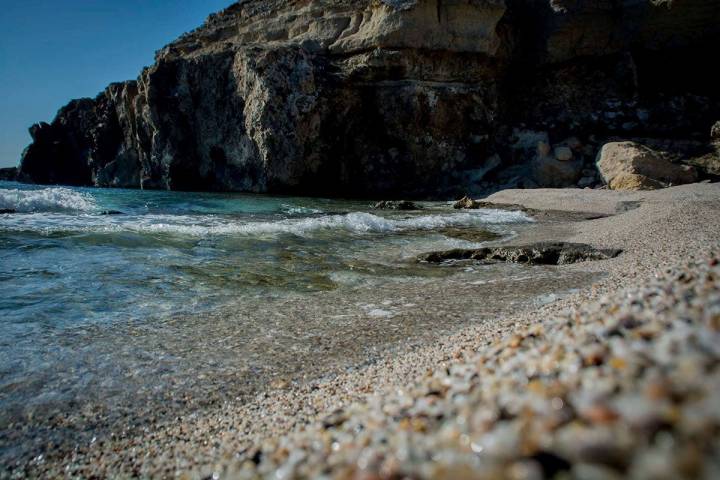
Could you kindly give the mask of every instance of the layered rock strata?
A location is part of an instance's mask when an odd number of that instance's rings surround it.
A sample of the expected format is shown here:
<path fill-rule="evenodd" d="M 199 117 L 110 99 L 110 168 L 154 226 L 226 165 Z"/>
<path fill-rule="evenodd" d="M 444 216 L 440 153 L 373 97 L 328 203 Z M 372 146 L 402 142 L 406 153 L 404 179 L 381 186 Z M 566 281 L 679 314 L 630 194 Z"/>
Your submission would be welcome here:
<path fill-rule="evenodd" d="M 159 51 L 154 65 L 144 70 L 137 80 L 112 85 L 94 99 L 75 100 L 61 109 L 53 122 L 31 127 L 33 141 L 22 157 L 19 179 L 41 183 L 189 190 L 240 191 L 323 195 L 409 197 L 471 192 L 499 186 L 591 186 L 601 181 L 593 162 L 603 141 L 617 137 L 634 140 L 668 138 L 681 160 L 701 154 L 711 126 L 720 118 L 719 73 L 708 67 L 720 42 L 720 3 L 713 0 L 603 0 L 597 1 L 573 0 L 243 0 L 208 18 L 205 24 Z"/>

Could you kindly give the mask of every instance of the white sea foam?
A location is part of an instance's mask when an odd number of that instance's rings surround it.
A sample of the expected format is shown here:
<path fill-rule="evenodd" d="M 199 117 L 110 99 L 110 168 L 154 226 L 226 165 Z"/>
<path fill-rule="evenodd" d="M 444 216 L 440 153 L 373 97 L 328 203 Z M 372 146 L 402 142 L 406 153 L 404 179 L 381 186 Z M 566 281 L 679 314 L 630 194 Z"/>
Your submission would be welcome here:
<path fill-rule="evenodd" d="M 294 216 L 299 215 L 303 215 L 320 214 L 324 212 L 319 209 L 307 207 L 299 206 L 295 206 L 284 204 L 283 203 L 282 208 L 283 213 Z"/>
<path fill-rule="evenodd" d="M 296 219 L 289 219 L 272 222 L 237 222 L 205 217 L 188 222 L 172 216 L 152 216 L 140 217 L 137 222 L 126 223 L 124 227 L 133 231 L 153 233 L 173 233 L 196 236 L 217 235 L 247 235 L 254 236 L 278 234 L 292 234 L 303 236 L 322 230 L 344 230 L 355 233 L 388 233 L 415 230 L 429 230 L 452 226 L 475 226 L 525 222 L 532 221 L 524 213 L 493 210 L 479 210 L 472 213 L 461 213 L 438 215 L 427 215 L 396 219 L 383 217 L 363 212 L 355 212 L 343 215 L 330 215 L 319 217 Z"/>
<path fill-rule="evenodd" d="M 0 209 L 23 213 L 38 212 L 93 212 L 98 210 L 98 206 L 90 195 L 74 191 L 70 189 L 57 187 L 33 190 L 7 189 L 0 189 Z"/>
<path fill-rule="evenodd" d="M 12 216 L 0 223 L 0 229 L 17 231 L 21 230 L 48 233 L 64 231 L 113 232 L 127 231 L 148 234 L 170 234 L 200 237 L 213 236 L 262 236 L 282 234 L 305 236 L 324 230 L 341 230 L 353 233 L 390 233 L 417 230 L 428 230 L 456 226 L 481 226 L 486 225 L 531 222 L 530 218 L 523 213 L 494 210 L 477 210 L 470 213 L 458 213 L 416 216 L 399 218 L 383 217 L 363 212 L 355 212 L 342 215 L 332 215 L 304 218 L 292 218 L 275 221 L 245 221 L 209 215 L 121 215 L 115 216 L 83 215 L 66 215 L 42 213 Z"/>

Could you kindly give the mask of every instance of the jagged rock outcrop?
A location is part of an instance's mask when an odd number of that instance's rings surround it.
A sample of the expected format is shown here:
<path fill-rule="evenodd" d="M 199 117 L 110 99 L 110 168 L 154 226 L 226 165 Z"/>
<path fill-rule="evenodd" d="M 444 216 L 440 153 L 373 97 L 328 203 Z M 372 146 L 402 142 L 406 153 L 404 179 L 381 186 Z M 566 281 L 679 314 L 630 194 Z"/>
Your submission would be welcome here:
<path fill-rule="evenodd" d="M 20 178 L 34 182 L 192 190 L 228 190 L 325 195 L 407 197 L 472 192 L 495 185 L 560 186 L 601 181 L 594 171 L 595 154 L 605 139 L 615 136 L 700 138 L 720 116 L 719 73 L 707 67 L 720 41 L 720 3 L 713 0 L 586 0 L 241 0 L 158 52 L 155 64 L 143 71 L 138 80 L 112 85 L 96 98 L 72 101 L 52 122 L 31 127 L 33 142 L 23 155 Z M 538 137 L 552 147 L 544 157 L 538 157 Z M 569 138 L 578 139 L 574 147 L 562 143 Z"/>

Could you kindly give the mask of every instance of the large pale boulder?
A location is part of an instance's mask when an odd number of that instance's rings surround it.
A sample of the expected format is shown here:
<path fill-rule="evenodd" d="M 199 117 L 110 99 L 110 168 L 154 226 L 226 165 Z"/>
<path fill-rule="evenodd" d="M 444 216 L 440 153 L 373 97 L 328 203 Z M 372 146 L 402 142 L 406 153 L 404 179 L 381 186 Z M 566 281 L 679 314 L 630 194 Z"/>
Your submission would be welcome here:
<path fill-rule="evenodd" d="M 612 142 L 604 145 L 598 155 L 597 160 L 597 166 L 605 183 L 613 190 L 648 190 L 666 187 L 672 185 L 692 183 L 698 180 L 697 170 L 691 166 L 675 164 L 664 158 L 662 154 L 645 146 L 632 142 Z"/>

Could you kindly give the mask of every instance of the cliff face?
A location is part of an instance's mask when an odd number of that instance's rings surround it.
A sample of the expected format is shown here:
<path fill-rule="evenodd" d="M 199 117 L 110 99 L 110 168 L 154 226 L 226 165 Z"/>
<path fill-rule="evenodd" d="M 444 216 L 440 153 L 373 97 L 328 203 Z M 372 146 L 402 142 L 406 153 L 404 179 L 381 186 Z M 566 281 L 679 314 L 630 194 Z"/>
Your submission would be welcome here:
<path fill-rule="evenodd" d="M 592 161 L 604 138 L 683 139 L 670 147 L 700 155 L 711 126 L 720 116 L 720 73 L 712 66 L 720 41 L 720 1 L 705 0 L 244 0 L 209 18 L 204 25 L 159 51 L 154 65 L 142 72 L 138 80 L 109 86 L 98 98 L 77 100 L 60 110 L 54 122 L 31 127 L 33 142 L 23 155 L 19 178 L 44 183 L 193 190 L 224 190 L 357 196 L 441 195 L 455 191 L 487 188 L 493 185 L 560 186 L 598 181 Z"/>

